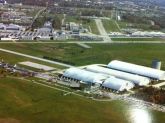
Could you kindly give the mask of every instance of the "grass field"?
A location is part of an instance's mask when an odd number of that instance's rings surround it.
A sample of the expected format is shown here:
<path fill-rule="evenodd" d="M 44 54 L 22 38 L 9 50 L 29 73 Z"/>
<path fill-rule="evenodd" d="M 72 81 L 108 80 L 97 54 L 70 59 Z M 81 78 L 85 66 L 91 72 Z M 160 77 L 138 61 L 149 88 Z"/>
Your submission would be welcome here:
<path fill-rule="evenodd" d="M 112 41 L 165 41 L 165 39 L 159 38 L 111 38 Z"/>
<path fill-rule="evenodd" d="M 114 20 L 102 20 L 103 24 L 104 27 L 107 32 L 107 33 L 112 32 L 120 32 L 120 31 Z"/>
<path fill-rule="evenodd" d="M 143 65 L 150 66 L 153 59 L 158 59 L 162 61 L 162 69 L 165 70 L 165 56 L 164 58 L 165 50 L 165 44 L 87 44 L 93 48 L 87 49 L 85 49 L 81 47 L 76 44 L 1 44 L 0 47 L 19 52 L 32 55 L 39 57 L 47 56 L 66 61 L 73 63 L 77 66 L 91 64 L 99 64 L 97 63 L 107 64 L 112 60 L 116 59 Z M 15 57 L 11 55 L 9 57 L 1 52 L 0 56 L 7 60 L 12 61 L 19 59 L 21 58 L 19 57 Z"/>
<path fill-rule="evenodd" d="M 147 31 L 153 31 L 153 29 L 151 29 L 151 25 L 147 24 L 135 23 L 131 23 L 124 21 L 117 21 L 118 24 L 121 29 L 124 28 L 134 28 L 141 29 Z"/>
<path fill-rule="evenodd" d="M 15 55 L 3 52 L 0 52 L 0 61 L 2 59 L 6 62 L 10 63 L 11 64 L 18 64 L 20 62 L 29 61 L 41 64 L 50 66 L 56 68 L 62 69 L 66 67 L 64 67 L 59 65 L 47 63 L 48 62 L 44 62 L 32 59 L 25 57 Z M 23 65 L 18 65 L 23 67 L 26 68 L 30 68 L 32 70 L 37 70 L 35 68 L 31 68 Z"/>
<path fill-rule="evenodd" d="M 90 27 L 93 34 L 95 34 L 99 35 L 100 33 L 98 30 L 97 26 L 96 25 L 95 20 L 92 20 L 87 24 L 84 25 L 89 28 Z"/>
<path fill-rule="evenodd" d="M 61 123 L 92 123 L 90 122 L 97 123 L 134 123 L 141 114 L 136 114 L 134 105 L 129 105 L 123 102 L 118 101 L 106 102 L 98 102 L 90 100 L 85 98 L 72 95 L 63 96 L 63 92 L 58 91 L 34 84 L 34 83 L 16 79 L 6 78 L 0 78 L 0 122 L 5 123 L 56 123 L 54 122 Z M 152 123 L 164 123 L 165 118 L 163 113 L 155 111 L 151 111 L 146 109 L 144 112 L 151 115 L 148 118 L 152 115 Z M 143 109 L 138 109 L 138 111 L 143 111 Z"/>

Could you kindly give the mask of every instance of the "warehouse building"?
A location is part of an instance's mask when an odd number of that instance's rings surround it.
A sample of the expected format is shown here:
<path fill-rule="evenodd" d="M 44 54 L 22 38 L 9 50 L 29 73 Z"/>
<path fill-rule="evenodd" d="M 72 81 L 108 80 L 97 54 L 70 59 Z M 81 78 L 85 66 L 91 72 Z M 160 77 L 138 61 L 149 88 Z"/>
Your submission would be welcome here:
<path fill-rule="evenodd" d="M 110 77 L 104 81 L 102 85 L 103 88 L 110 88 L 114 90 L 120 91 L 129 90 L 133 88 L 134 86 L 134 84 L 128 81 L 121 79 L 119 79 L 114 77 Z"/>
<path fill-rule="evenodd" d="M 68 69 L 64 72 L 63 76 L 66 77 L 74 79 L 85 82 L 86 83 L 92 84 L 97 83 L 102 84 L 102 82 L 108 77 L 102 74 L 92 72 L 81 69 L 75 68 L 70 68 Z"/>
<path fill-rule="evenodd" d="M 2 23 L 0 23 L 0 31 L 3 32 L 17 32 L 15 31 L 19 32 L 17 31 L 23 31 L 25 29 L 23 27 L 18 25 L 12 24 L 6 25 Z"/>
<path fill-rule="evenodd" d="M 63 74 L 62 77 L 69 79 L 79 80 L 80 82 L 93 85 L 94 84 L 98 84 L 104 88 L 110 89 L 118 91 L 122 91 L 132 89 L 134 86 L 134 84 L 129 81 L 117 78 L 116 77 L 105 74 L 97 73 L 88 71 L 83 69 L 75 68 L 71 68 L 67 69 Z"/>
<path fill-rule="evenodd" d="M 113 69 L 129 73 L 143 76 L 156 80 L 165 80 L 165 71 L 155 69 L 147 67 L 134 64 L 124 62 L 116 60 L 114 60 L 110 62 L 107 67 Z"/>
<path fill-rule="evenodd" d="M 116 70 L 115 70 L 108 68 L 96 65 L 89 65 L 91 66 L 87 66 L 86 69 L 87 70 L 93 72 L 105 74 L 117 77 L 118 78 L 130 81 L 135 84 L 140 86 L 147 85 L 150 83 L 150 79 L 149 78 L 137 75 L 124 72 Z"/>

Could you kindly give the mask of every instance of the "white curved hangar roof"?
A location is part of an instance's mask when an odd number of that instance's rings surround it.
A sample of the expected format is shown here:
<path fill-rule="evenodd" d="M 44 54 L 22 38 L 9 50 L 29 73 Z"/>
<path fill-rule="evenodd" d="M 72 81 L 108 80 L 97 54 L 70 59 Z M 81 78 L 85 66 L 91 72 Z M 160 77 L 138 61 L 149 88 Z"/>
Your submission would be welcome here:
<path fill-rule="evenodd" d="M 93 72 L 95 72 L 109 75 L 114 76 L 118 78 L 130 81 L 134 83 L 135 84 L 142 86 L 142 85 L 146 85 L 150 83 L 150 79 L 149 78 L 137 75 L 124 72 L 116 70 L 115 70 L 108 68 L 103 67 L 95 65 L 89 65 L 91 66 L 87 66 L 86 69 L 87 70 Z"/>
<path fill-rule="evenodd" d="M 108 64 L 108 67 L 113 69 L 118 70 L 125 72 L 136 74 L 147 77 L 159 80 L 165 80 L 165 71 L 155 69 L 147 67 L 134 64 L 124 62 L 116 60 L 112 61 Z"/>
<path fill-rule="evenodd" d="M 113 77 L 109 77 L 111 78 L 106 79 L 102 85 L 104 87 L 119 91 L 129 90 L 133 88 L 134 86 L 134 84 L 128 81 L 120 79 Z"/>
<path fill-rule="evenodd" d="M 101 74 L 96 73 L 88 71 L 82 69 L 74 68 L 70 68 L 66 70 L 63 75 L 65 77 L 67 77 L 79 80 L 84 82 L 91 83 L 97 83 L 102 84 L 103 81 L 107 78 L 108 78 L 108 77 Z"/>

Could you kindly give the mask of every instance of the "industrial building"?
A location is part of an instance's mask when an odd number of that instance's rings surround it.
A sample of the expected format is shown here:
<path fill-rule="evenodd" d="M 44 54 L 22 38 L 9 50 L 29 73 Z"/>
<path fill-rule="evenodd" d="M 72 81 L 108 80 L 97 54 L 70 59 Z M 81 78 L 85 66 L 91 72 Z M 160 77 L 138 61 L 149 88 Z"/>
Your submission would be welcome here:
<path fill-rule="evenodd" d="M 93 72 L 105 74 L 117 77 L 118 78 L 130 81 L 135 84 L 140 86 L 147 85 L 150 83 L 150 79 L 149 78 L 137 75 L 124 72 L 116 70 L 111 69 L 103 66 L 93 65 L 89 65 L 91 66 L 87 66 L 86 69 L 87 70 Z"/>
<path fill-rule="evenodd" d="M 18 25 L 12 24 L 7 25 L 2 23 L 0 23 L 0 32 L 10 32 L 23 31 L 25 29 L 23 27 Z"/>
<path fill-rule="evenodd" d="M 103 88 L 108 89 L 106 88 L 119 91 L 129 90 L 131 89 L 136 85 L 141 86 L 145 86 L 149 84 L 152 80 L 165 80 L 165 71 L 159 70 L 161 66 L 161 62 L 159 61 L 153 61 L 153 67 L 155 68 L 151 68 L 134 64 L 129 63 L 116 60 L 112 60 L 108 65 L 91 65 L 83 67 L 82 69 L 78 68 L 70 68 L 65 71 L 62 76 L 64 78 L 71 80 L 75 80 L 84 83 L 94 85 L 96 84 Z"/>
<path fill-rule="evenodd" d="M 115 90 L 121 91 L 128 90 L 132 89 L 134 86 L 134 84 L 128 81 L 121 79 L 119 79 L 114 77 L 110 77 L 104 81 L 102 85 L 103 88 L 109 88 Z"/>
<path fill-rule="evenodd" d="M 81 81 L 82 83 L 91 84 L 91 85 L 94 84 L 98 84 L 104 88 L 112 89 L 113 90 L 122 91 L 132 89 L 134 86 L 134 84 L 129 81 L 117 78 L 116 77 L 104 74 L 92 72 L 82 69 L 76 68 L 71 68 L 67 69 L 63 74 L 63 77 L 67 78 Z"/>
<path fill-rule="evenodd" d="M 152 68 L 147 67 L 134 64 L 124 62 L 116 60 L 114 60 L 110 62 L 107 67 L 113 69 L 129 73 L 143 76 L 156 80 L 165 80 L 165 71 L 160 70 Z"/>
<path fill-rule="evenodd" d="M 74 79 L 81 81 L 85 83 L 92 83 L 90 84 L 94 83 L 92 84 L 97 83 L 102 84 L 102 82 L 108 77 L 102 74 L 92 72 L 77 68 L 70 68 L 68 69 L 64 72 L 63 76 L 66 77 Z"/>

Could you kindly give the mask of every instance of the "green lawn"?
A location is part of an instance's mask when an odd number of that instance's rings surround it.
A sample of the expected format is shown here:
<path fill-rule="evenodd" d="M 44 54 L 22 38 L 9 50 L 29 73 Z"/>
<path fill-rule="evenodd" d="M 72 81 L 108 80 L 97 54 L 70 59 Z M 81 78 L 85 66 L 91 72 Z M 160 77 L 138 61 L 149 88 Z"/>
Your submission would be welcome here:
<path fill-rule="evenodd" d="M 95 34 L 99 35 L 100 33 L 95 22 L 95 20 L 91 20 L 89 23 L 85 24 L 87 28 L 88 27 L 89 28 L 90 27 L 93 34 Z"/>
<path fill-rule="evenodd" d="M 111 38 L 113 42 L 114 41 L 165 41 L 165 39 L 157 38 Z"/>
<path fill-rule="evenodd" d="M 116 24 L 114 20 L 102 20 L 103 24 L 104 27 L 107 32 L 107 33 L 112 32 L 120 32 L 120 30 Z"/>
<path fill-rule="evenodd" d="M 118 24 L 121 29 L 123 28 L 127 28 L 129 24 L 129 23 L 122 21 L 117 21 Z"/>
<path fill-rule="evenodd" d="M 165 50 L 165 44 L 87 44 L 93 48 L 87 49 L 85 49 L 81 47 L 76 44 L 1 44 L 0 47 L 20 52 L 27 54 L 33 55 L 39 57 L 47 56 L 66 61 L 73 63 L 77 66 L 91 64 L 99 64 L 97 63 L 107 64 L 112 60 L 116 59 L 143 65 L 151 66 L 151 63 L 153 59 L 158 59 L 162 61 L 162 69 L 164 69 L 165 71 L 165 56 L 164 58 Z M 0 54 L 1 58 L 3 56 L 4 59 L 7 58 L 6 60 L 9 61 L 13 61 L 16 59 L 20 59 L 20 57 L 14 57 L 13 58 L 11 54 L 10 57 L 6 55 Z"/>
<path fill-rule="evenodd" d="M 153 31 L 153 29 L 152 29 L 150 24 L 136 23 L 132 23 L 125 21 L 117 21 L 118 24 L 121 29 L 126 28 L 132 28 L 141 29 L 145 31 Z M 159 29 L 158 31 L 160 31 Z"/>
<path fill-rule="evenodd" d="M 6 62 L 7 62 L 11 64 L 17 64 L 20 66 L 21 66 L 25 68 L 30 68 L 31 70 L 35 70 L 35 68 L 31 68 L 23 65 L 20 65 L 18 64 L 19 62 L 29 61 L 41 64 L 49 66 L 60 69 L 66 68 L 65 67 L 58 65 L 49 63 L 36 60 L 25 57 L 20 56 L 16 55 L 3 52 L 0 51 L 0 60 L 2 60 L 2 59 Z"/>
<path fill-rule="evenodd" d="M 0 78 L 0 122 L 5 123 L 44 123 L 102 123 L 133 123 L 139 117 L 141 117 L 139 113 L 145 111 L 146 115 L 149 114 L 147 118 L 152 117 L 152 123 L 164 123 L 165 120 L 164 113 L 159 112 L 155 111 L 151 111 L 146 109 L 138 109 L 138 112 L 135 112 L 137 108 L 133 104 L 129 104 L 122 102 L 118 101 L 106 102 L 97 102 L 90 99 L 85 98 L 72 95 L 63 96 L 63 92 L 58 91 L 34 84 L 34 83 L 21 80 L 6 78 Z"/>

